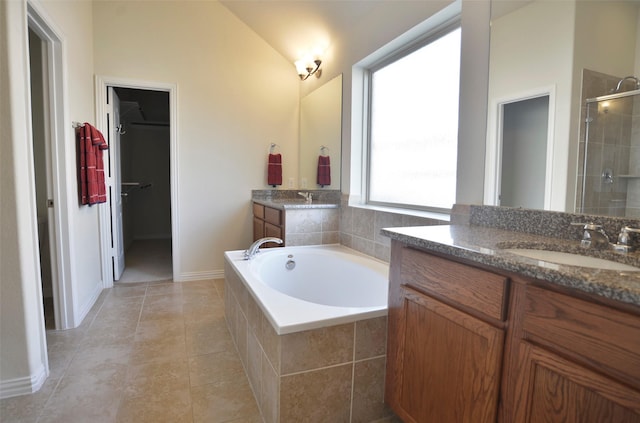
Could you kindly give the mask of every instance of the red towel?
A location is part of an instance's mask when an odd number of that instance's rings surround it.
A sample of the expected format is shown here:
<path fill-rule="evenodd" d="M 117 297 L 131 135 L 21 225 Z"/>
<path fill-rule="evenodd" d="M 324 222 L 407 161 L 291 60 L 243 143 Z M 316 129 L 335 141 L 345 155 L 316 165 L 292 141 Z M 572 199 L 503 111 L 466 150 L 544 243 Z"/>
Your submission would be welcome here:
<path fill-rule="evenodd" d="M 269 154 L 268 159 L 268 184 L 274 186 L 282 184 L 282 159 L 281 154 Z"/>
<path fill-rule="evenodd" d="M 80 201 L 82 205 L 89 204 L 104 203 L 107 199 L 106 194 L 103 156 L 102 150 L 109 149 L 101 132 L 87 122 L 82 127 L 78 128 L 77 133 L 79 144 Z"/>
<path fill-rule="evenodd" d="M 323 187 L 326 185 L 330 185 L 331 183 L 330 156 L 324 156 L 320 155 L 318 159 L 317 180 L 317 184 Z"/>

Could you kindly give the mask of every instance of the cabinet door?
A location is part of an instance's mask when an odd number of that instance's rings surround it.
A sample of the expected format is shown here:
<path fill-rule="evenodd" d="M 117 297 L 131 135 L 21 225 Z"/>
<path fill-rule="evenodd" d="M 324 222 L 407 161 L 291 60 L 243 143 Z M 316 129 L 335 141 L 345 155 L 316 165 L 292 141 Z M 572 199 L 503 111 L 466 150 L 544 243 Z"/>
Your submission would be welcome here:
<path fill-rule="evenodd" d="M 271 224 L 265 221 L 264 225 L 265 237 L 274 237 L 283 239 L 282 238 L 282 229 L 280 226 L 276 226 Z M 265 246 L 268 247 L 273 247 L 280 246 L 280 245 L 273 243 L 266 243 Z"/>
<path fill-rule="evenodd" d="M 394 338 L 389 344 L 391 360 L 387 364 L 386 400 L 395 412 L 406 422 L 426 423 L 431 422 L 467 422 L 471 423 L 496 422 L 498 395 L 504 334 L 503 330 L 499 329 L 407 287 L 401 287 L 402 307 L 390 307 L 389 314 L 390 323 L 395 330 L 388 335 Z"/>
<path fill-rule="evenodd" d="M 280 210 L 268 207 L 264 207 L 264 220 L 268 223 L 270 223 L 277 226 L 281 226 L 283 224 L 282 215 L 282 211 Z"/>
<path fill-rule="evenodd" d="M 265 226 L 264 228 L 265 223 L 264 221 L 254 216 L 253 221 L 253 240 L 255 241 L 264 237 L 265 231 Z"/>
<path fill-rule="evenodd" d="M 640 393 L 628 387 L 562 358 L 544 349 L 525 343 L 526 358 L 523 364 L 524 370 L 523 374 L 528 378 L 523 385 L 526 391 L 524 404 L 527 411 L 526 422 L 569 423 L 579 422 L 618 423 L 640 422 Z"/>

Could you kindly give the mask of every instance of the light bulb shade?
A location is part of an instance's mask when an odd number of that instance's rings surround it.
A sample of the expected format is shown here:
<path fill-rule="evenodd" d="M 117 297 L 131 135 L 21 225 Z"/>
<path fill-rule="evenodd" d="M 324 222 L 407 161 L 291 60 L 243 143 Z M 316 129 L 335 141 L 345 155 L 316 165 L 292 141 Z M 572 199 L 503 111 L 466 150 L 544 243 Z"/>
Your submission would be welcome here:
<path fill-rule="evenodd" d="M 301 59 L 295 62 L 295 66 L 298 74 L 301 80 L 306 80 L 312 75 L 316 75 L 317 78 L 319 78 L 321 74 L 320 66 L 322 62 L 320 59 L 304 58 L 306 59 Z"/>
<path fill-rule="evenodd" d="M 295 65 L 298 75 L 306 75 L 307 73 L 306 69 L 307 65 L 307 62 L 304 60 L 302 59 L 295 62 Z"/>

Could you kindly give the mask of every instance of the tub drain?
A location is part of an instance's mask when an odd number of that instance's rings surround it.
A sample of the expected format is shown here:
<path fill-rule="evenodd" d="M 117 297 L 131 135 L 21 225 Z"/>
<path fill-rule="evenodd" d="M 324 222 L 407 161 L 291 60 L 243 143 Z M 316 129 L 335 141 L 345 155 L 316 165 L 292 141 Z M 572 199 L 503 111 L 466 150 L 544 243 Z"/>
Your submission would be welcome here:
<path fill-rule="evenodd" d="M 293 270 L 295 268 L 296 264 L 297 263 L 293 260 L 290 259 L 286 262 L 285 266 L 287 270 Z"/>

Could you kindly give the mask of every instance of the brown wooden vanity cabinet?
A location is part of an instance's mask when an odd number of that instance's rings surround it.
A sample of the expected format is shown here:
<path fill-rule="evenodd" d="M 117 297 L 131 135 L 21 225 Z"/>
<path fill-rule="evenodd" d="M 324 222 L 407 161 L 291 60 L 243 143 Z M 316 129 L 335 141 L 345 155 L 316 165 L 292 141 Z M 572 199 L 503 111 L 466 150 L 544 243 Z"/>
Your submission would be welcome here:
<path fill-rule="evenodd" d="M 283 210 L 270 207 L 254 202 L 253 205 L 253 240 L 255 241 L 261 238 L 268 237 L 276 237 L 284 240 L 284 215 Z M 264 247 L 269 247 L 284 246 L 284 241 L 283 244 L 267 243 L 262 246 Z"/>
<path fill-rule="evenodd" d="M 508 422 L 640 422 L 640 315 L 544 288 L 522 281 L 516 281 L 511 303 L 514 308 L 513 330 L 507 346 L 509 360 L 505 360 L 505 373 L 503 389 L 503 412 Z"/>
<path fill-rule="evenodd" d="M 499 422 L 503 423 L 570 422 L 640 422 L 640 308 L 628 305 L 617 307 L 613 303 L 559 289 L 549 284 L 512 275 L 506 276 L 415 249 L 393 240 L 391 253 L 387 366 L 385 400 L 403 421 L 420 423 L 441 422 Z"/>
<path fill-rule="evenodd" d="M 385 400 L 404 422 L 496 422 L 504 339 L 504 302 L 507 285 L 506 278 L 489 272 L 456 263 L 403 246 L 394 242 L 390 272 L 391 283 L 389 299 L 387 369 L 385 393 Z"/>

